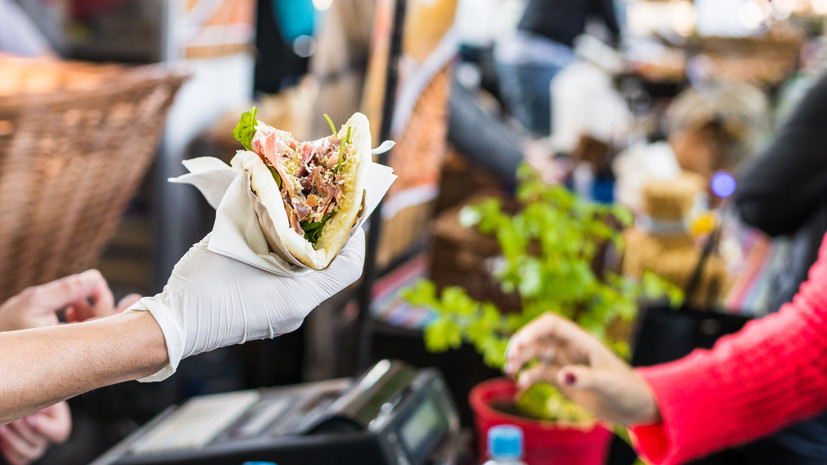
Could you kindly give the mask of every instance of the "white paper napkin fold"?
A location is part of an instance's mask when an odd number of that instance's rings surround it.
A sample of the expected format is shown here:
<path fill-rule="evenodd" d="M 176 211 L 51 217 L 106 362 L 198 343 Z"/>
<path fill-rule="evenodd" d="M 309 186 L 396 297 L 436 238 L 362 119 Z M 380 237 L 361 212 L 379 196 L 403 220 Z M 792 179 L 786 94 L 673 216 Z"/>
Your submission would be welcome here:
<path fill-rule="evenodd" d="M 207 248 L 211 251 L 278 275 L 287 276 L 295 276 L 314 271 L 296 261 L 293 264 L 272 252 L 259 223 L 254 204 L 258 200 L 254 195 L 250 195 L 249 177 L 245 172 L 232 168 L 219 159 L 212 157 L 201 157 L 183 161 L 185 167 L 190 173 L 168 180 L 175 183 L 191 184 L 201 192 L 212 207 L 216 209 L 216 217 Z M 365 191 L 365 211 L 354 227 L 353 232 L 370 216 L 396 178 L 391 168 L 372 162 Z"/>

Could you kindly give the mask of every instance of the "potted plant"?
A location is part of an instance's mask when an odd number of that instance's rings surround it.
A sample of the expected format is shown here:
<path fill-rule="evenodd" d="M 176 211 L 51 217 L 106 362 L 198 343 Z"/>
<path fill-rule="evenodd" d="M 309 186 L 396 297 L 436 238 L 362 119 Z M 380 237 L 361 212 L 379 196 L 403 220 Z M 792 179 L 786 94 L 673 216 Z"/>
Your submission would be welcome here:
<path fill-rule="evenodd" d="M 517 291 L 520 309 L 500 309 L 494 303 L 475 300 L 461 287 L 447 287 L 440 292 L 432 281 L 424 280 L 403 292 L 403 298 L 412 304 L 433 309 L 438 317 L 425 328 L 424 338 L 428 350 L 436 352 L 457 348 L 464 342 L 472 344 L 490 367 L 502 370 L 505 352 L 510 336 L 535 317 L 550 311 L 570 319 L 600 339 L 622 357 L 629 357 L 628 329 L 637 312 L 640 298 L 679 300 L 680 289 L 648 272 L 639 281 L 602 267 L 607 248 L 619 253 L 623 246 L 622 227 L 630 225 L 634 218 L 629 211 L 617 205 L 604 205 L 582 200 L 562 186 L 551 186 L 542 181 L 538 172 L 525 165 L 520 170 L 516 198 L 519 204 L 515 214 L 505 210 L 502 200 L 490 197 L 460 210 L 460 223 L 465 227 L 476 227 L 481 234 L 496 236 L 502 255 L 494 275 L 505 292 Z M 473 389 L 470 397 L 481 444 L 489 427 L 501 423 L 515 423 L 523 427 L 526 437 L 526 461 L 532 465 L 544 463 L 602 464 L 611 433 L 585 410 L 568 400 L 551 385 L 543 384 L 532 387 L 514 401 L 515 387 L 510 381 L 500 379 L 484 382 Z"/>

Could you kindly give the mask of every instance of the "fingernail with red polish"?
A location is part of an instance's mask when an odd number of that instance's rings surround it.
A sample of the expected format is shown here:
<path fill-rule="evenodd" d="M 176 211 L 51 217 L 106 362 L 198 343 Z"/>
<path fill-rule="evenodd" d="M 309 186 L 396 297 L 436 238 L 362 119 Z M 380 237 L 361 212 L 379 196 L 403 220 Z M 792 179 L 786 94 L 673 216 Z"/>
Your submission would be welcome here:
<path fill-rule="evenodd" d="M 571 385 L 575 384 L 576 380 L 576 376 L 572 373 L 566 373 L 565 376 L 565 382 L 567 385 Z"/>

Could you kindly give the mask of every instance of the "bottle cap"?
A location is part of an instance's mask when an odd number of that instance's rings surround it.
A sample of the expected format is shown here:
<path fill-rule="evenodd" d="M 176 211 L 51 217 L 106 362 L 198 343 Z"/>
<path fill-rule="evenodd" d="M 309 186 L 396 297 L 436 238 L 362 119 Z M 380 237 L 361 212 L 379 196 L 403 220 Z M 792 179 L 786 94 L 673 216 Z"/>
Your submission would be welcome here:
<path fill-rule="evenodd" d="M 490 457 L 511 458 L 521 458 L 523 450 L 523 433 L 521 429 L 512 425 L 499 425 L 490 428 L 488 432 L 488 452 Z"/>

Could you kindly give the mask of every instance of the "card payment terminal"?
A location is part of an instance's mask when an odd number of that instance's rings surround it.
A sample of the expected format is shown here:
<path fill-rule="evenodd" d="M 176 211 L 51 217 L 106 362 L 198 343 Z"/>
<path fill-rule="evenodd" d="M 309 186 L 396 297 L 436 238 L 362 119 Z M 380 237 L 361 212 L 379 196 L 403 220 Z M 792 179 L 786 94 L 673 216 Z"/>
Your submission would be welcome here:
<path fill-rule="evenodd" d="M 291 386 L 196 397 L 177 407 L 171 407 L 96 460 L 92 465 L 240 465 L 246 461 L 271 461 L 283 465 L 365 465 L 416 465 L 452 463 L 449 450 L 459 435 L 459 422 L 456 409 L 442 378 L 435 369 L 417 370 L 403 363 L 382 360 L 356 378 L 324 381 Z"/>

